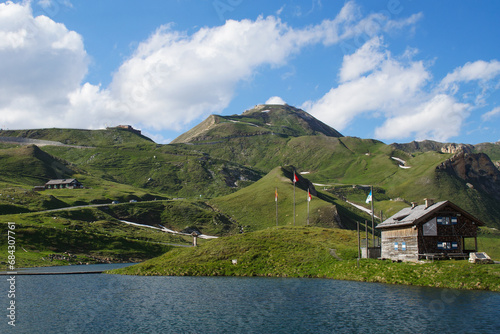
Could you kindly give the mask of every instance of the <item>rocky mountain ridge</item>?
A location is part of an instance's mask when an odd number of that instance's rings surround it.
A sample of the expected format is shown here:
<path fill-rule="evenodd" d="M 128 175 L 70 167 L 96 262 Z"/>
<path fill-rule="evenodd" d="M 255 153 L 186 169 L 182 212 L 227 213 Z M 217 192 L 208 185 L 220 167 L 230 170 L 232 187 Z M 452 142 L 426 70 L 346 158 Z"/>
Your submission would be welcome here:
<path fill-rule="evenodd" d="M 247 137 L 265 135 L 278 135 L 295 137 L 308 135 L 334 137 L 343 137 L 343 135 L 331 127 L 313 117 L 313 116 L 302 110 L 288 105 L 258 105 L 253 108 L 246 111 L 239 115 L 224 116 L 216 115 L 211 115 L 199 124 L 190 130 L 174 139 L 171 144 L 204 142 L 209 141 L 215 141 L 223 139 Z"/>
<path fill-rule="evenodd" d="M 500 171 L 486 154 L 482 153 L 472 153 L 465 149 L 459 149 L 451 158 L 446 160 L 436 167 L 437 170 L 444 170 L 451 174 L 455 175 L 459 178 L 466 182 L 469 188 L 478 188 L 487 193 L 495 199 L 500 200 Z"/>

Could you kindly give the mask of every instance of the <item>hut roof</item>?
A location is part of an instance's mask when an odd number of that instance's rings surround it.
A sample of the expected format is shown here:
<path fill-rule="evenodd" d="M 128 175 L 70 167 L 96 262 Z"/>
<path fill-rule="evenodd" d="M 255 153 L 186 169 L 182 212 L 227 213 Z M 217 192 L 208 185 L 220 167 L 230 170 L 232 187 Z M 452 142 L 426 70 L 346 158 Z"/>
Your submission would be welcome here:
<path fill-rule="evenodd" d="M 450 206 L 456 211 L 467 217 L 478 225 L 481 226 L 486 225 L 485 224 L 456 205 L 451 202 L 446 200 L 446 201 L 437 202 L 429 206 L 423 205 L 412 207 L 405 208 L 400 211 L 389 218 L 377 226 L 377 228 L 384 229 L 386 228 L 399 227 L 410 225 L 415 225 L 427 221 L 427 219 L 441 209 L 447 206 Z"/>
<path fill-rule="evenodd" d="M 74 179 L 57 179 L 51 180 L 46 183 L 46 185 L 55 185 L 70 184 L 76 181 L 77 182 L 78 182 L 77 180 L 73 178 Z"/>

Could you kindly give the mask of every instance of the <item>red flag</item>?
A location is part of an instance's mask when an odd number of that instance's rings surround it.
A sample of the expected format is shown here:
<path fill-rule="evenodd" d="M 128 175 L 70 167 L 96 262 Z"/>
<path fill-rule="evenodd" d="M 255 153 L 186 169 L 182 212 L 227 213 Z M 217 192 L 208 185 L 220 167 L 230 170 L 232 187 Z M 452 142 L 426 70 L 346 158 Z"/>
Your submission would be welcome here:
<path fill-rule="evenodd" d="M 308 188 L 308 201 L 311 201 L 312 199 L 312 197 Z"/>
<path fill-rule="evenodd" d="M 293 179 L 294 184 L 295 183 L 299 181 L 299 180 L 296 174 L 295 175 L 295 171 L 294 170 Z"/>
<path fill-rule="evenodd" d="M 277 203 L 278 199 L 278 196 L 277 187 L 275 190 L 275 200 Z"/>

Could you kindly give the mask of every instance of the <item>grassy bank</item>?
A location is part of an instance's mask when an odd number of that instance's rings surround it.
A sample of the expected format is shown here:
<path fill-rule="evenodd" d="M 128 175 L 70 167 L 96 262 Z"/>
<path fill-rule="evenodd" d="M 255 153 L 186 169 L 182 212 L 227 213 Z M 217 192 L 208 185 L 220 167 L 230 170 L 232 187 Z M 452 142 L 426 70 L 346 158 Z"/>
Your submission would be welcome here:
<path fill-rule="evenodd" d="M 351 231 L 310 227 L 279 227 L 210 241 L 196 248 L 182 249 L 174 249 L 161 256 L 137 265 L 113 271 L 111 273 L 138 275 L 212 276 L 312 277 L 412 285 L 467 289 L 474 289 L 500 291 L 500 265 L 473 265 L 465 261 L 446 261 L 430 263 L 395 263 L 388 261 L 364 259 L 357 262 L 356 233 Z"/>
<path fill-rule="evenodd" d="M 171 244 L 189 245 L 192 238 L 169 234 L 153 229 L 129 225 L 119 222 L 96 208 L 90 208 L 81 210 L 47 213 L 31 213 L 20 215 L 5 215 L 0 217 L 0 231 L 1 235 L 7 236 L 7 221 L 15 222 L 16 267 L 33 267 L 87 263 L 116 262 L 137 262 L 159 256 L 172 248 Z M 7 259 L 7 237 L 0 239 L 0 265 L 6 265 Z"/>

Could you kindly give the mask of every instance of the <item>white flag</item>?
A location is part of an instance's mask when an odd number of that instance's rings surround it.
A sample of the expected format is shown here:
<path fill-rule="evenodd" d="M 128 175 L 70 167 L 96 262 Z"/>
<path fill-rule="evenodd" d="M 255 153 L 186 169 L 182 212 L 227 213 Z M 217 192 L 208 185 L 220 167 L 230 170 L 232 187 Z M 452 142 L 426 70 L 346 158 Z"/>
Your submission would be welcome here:
<path fill-rule="evenodd" d="M 372 192 L 371 190 L 366 200 L 366 202 L 367 204 L 372 201 Z"/>

